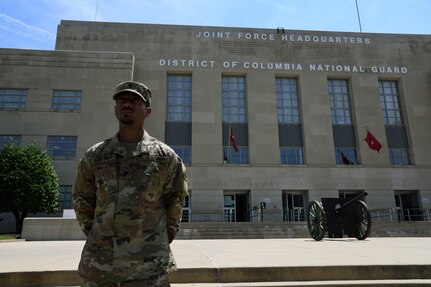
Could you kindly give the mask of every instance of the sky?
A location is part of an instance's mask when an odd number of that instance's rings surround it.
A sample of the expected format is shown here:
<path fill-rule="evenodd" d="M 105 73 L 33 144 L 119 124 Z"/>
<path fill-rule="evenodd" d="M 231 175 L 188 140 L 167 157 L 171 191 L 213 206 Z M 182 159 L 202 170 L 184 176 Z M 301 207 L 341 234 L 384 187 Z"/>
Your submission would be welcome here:
<path fill-rule="evenodd" d="M 347 32 L 360 32 L 359 24 L 355 0 L 201 0 L 0 0 L 0 48 L 9 48 L 47 50 L 55 50 L 55 40 L 57 27 L 61 20 L 164 24 L 261 28 L 275 29 L 279 27 L 294 30 L 334 31 Z M 362 32 L 367 33 L 426 34 L 431 34 L 431 0 L 356 0 L 359 8 Z"/>

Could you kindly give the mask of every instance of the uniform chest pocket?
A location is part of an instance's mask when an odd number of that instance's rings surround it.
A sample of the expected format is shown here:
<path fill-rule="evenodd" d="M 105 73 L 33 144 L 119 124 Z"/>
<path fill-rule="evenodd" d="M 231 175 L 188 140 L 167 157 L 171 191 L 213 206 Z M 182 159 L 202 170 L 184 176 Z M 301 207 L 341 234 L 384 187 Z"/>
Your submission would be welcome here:
<path fill-rule="evenodd" d="M 116 172 L 115 161 L 108 161 L 101 163 L 95 163 L 94 170 L 95 182 L 97 189 L 97 197 L 99 204 L 105 204 L 111 201 L 117 187 Z"/>
<path fill-rule="evenodd" d="M 146 185 L 151 182 L 152 178 L 158 174 L 159 172 L 159 168 L 156 162 L 152 161 L 150 161 L 144 166 L 142 166 L 140 170 L 133 175 L 137 176 L 139 177 L 134 180 L 139 183 L 141 185 Z"/>
<path fill-rule="evenodd" d="M 117 175 L 116 174 L 116 169 L 115 162 L 113 159 L 112 161 L 108 161 L 101 163 L 95 163 L 94 169 L 95 175 L 96 185 L 103 184 L 107 184 L 112 181 L 116 179 Z"/>

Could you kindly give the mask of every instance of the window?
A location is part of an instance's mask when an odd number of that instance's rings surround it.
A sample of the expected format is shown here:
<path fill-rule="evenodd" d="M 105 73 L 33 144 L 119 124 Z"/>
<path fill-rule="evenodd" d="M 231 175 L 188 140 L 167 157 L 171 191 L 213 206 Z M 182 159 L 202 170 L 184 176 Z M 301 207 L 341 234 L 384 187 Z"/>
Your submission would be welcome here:
<path fill-rule="evenodd" d="M 399 96 L 398 89 L 396 81 L 379 81 L 379 87 L 381 107 L 384 115 L 384 120 L 386 125 L 402 125 L 401 110 L 399 103 Z"/>
<path fill-rule="evenodd" d="M 186 164 L 191 163 L 191 112 L 192 84 L 191 86 L 192 80 L 191 75 L 167 75 L 167 101 L 166 105 L 167 109 L 165 127 L 165 142 L 170 145 Z"/>
<path fill-rule="evenodd" d="M 76 111 L 80 110 L 82 92 L 80 91 L 72 91 L 54 90 L 53 92 L 52 103 L 52 107 L 50 107 L 54 110 L 65 111 Z"/>
<path fill-rule="evenodd" d="M 387 142 L 390 161 L 391 165 L 410 165 L 409 148 L 407 137 L 407 131 L 403 122 L 401 105 L 399 96 L 398 83 L 395 81 L 379 81 L 379 89 L 381 106 L 384 118 Z"/>
<path fill-rule="evenodd" d="M 176 122 L 191 122 L 191 92 L 192 87 L 191 82 L 191 75 L 168 75 L 167 102 L 167 116 L 166 120 Z"/>
<path fill-rule="evenodd" d="M 391 165 L 409 165 L 409 162 L 408 149 L 404 148 L 389 148 L 389 153 L 390 161 Z"/>
<path fill-rule="evenodd" d="M 354 165 L 358 164 L 357 160 L 356 149 L 357 148 L 351 147 L 336 147 L 335 150 L 336 160 L 336 164 L 339 165 Z"/>
<path fill-rule="evenodd" d="M 303 148 L 301 147 L 280 147 L 281 163 L 282 164 L 302 164 L 304 163 L 303 156 Z"/>
<path fill-rule="evenodd" d="M 245 81 L 245 77 L 230 77 L 224 76 L 222 79 L 222 102 L 223 118 L 223 122 L 228 123 L 247 123 L 247 113 L 246 98 Z"/>
<path fill-rule="evenodd" d="M 247 115 L 246 94 L 246 84 L 245 77 L 239 76 L 222 76 L 222 95 L 223 141 L 223 162 L 233 164 L 249 164 L 248 131 Z M 234 138 L 238 151 L 235 150 L 231 143 L 231 138 Z"/>
<path fill-rule="evenodd" d="M 72 186 L 66 185 L 68 186 L 60 186 L 59 192 L 60 190 L 59 205 L 61 210 L 67 209 L 71 209 L 72 207 Z"/>
<path fill-rule="evenodd" d="M 297 79 L 293 78 L 275 78 L 276 88 L 277 107 L 278 123 L 278 128 L 280 152 L 280 160 L 281 164 L 304 164 L 303 153 L 302 126 L 301 122 L 297 86 Z"/>
<path fill-rule="evenodd" d="M 185 164 L 190 164 L 191 162 L 191 147 L 189 146 L 177 146 L 171 145 L 170 147 L 175 151 Z"/>
<path fill-rule="evenodd" d="M 238 146 L 238 152 L 231 146 L 225 146 L 223 147 L 224 157 L 224 161 L 225 163 L 236 164 L 248 164 L 248 146 Z"/>
<path fill-rule="evenodd" d="M 47 151 L 48 155 L 55 159 L 71 159 L 76 157 L 77 137 L 75 136 L 48 136 L 47 141 Z"/>
<path fill-rule="evenodd" d="M 19 146 L 21 142 L 21 136 L 17 135 L 0 135 L 0 150 L 2 150 L 4 146 L 5 146 L 8 144 L 13 144 L 17 146 Z"/>
<path fill-rule="evenodd" d="M 27 95 L 28 91 L 24 89 L 0 89 L 0 109 L 23 109 L 26 107 Z"/>
<path fill-rule="evenodd" d="M 351 114 L 349 100 L 349 94 L 346 80 L 328 80 L 328 89 L 330 101 L 331 116 L 332 124 L 351 124 Z"/>
<path fill-rule="evenodd" d="M 300 123 L 300 118 L 298 98 L 297 91 L 297 79 L 281 78 L 277 78 L 276 81 L 277 110 L 278 118 L 278 123 L 285 123 L 296 124 Z"/>
<path fill-rule="evenodd" d="M 355 128 L 352 123 L 351 112 L 351 108 L 349 99 L 348 80 L 328 80 L 328 92 L 330 105 L 334 144 L 336 165 L 356 165 L 358 164 L 356 148 L 356 137 Z"/>

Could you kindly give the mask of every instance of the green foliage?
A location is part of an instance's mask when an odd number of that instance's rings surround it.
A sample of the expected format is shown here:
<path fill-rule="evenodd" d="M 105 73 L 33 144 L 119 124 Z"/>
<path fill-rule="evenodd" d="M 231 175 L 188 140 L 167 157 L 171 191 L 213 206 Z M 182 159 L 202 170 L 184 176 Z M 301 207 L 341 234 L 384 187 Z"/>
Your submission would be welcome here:
<path fill-rule="evenodd" d="M 9 240 L 16 239 L 17 237 L 16 235 L 2 234 L 4 235 L 0 235 L 0 240 Z"/>
<path fill-rule="evenodd" d="M 22 223 L 23 218 L 28 213 L 45 212 L 50 213 L 58 210 L 59 187 L 57 175 L 52 164 L 51 158 L 40 148 L 32 144 L 23 147 L 19 147 L 13 145 L 7 145 L 0 151 L 0 212 L 13 212 L 17 220 L 17 226 L 20 227 L 18 223 Z"/>

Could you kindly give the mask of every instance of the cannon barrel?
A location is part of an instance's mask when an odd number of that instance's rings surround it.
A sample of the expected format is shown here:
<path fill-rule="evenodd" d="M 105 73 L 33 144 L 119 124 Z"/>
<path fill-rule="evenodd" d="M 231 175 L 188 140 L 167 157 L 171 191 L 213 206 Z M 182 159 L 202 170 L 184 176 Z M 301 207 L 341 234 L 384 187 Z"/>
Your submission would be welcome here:
<path fill-rule="evenodd" d="M 338 212 L 342 212 L 344 210 L 348 209 L 352 207 L 360 200 L 364 197 L 367 196 L 367 192 L 364 191 L 359 194 L 355 196 L 348 201 L 341 205 L 340 207 L 336 208 L 337 213 Z"/>

